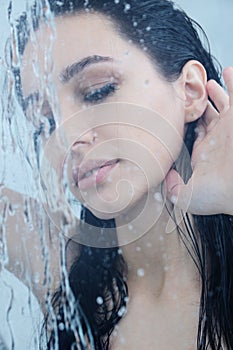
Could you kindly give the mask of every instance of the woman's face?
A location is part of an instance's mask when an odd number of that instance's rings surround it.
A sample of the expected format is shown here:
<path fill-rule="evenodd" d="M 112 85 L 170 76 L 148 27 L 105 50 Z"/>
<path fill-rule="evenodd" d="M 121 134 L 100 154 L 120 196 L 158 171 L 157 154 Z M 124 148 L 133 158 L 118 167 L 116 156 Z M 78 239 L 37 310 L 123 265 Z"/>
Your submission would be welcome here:
<path fill-rule="evenodd" d="M 60 107 L 60 116 L 56 119 L 60 130 L 63 126 L 67 133 L 74 133 L 76 139 L 72 141 L 62 162 L 62 166 L 67 165 L 69 186 L 73 194 L 97 216 L 105 219 L 116 217 L 134 206 L 149 192 L 157 192 L 162 181 L 181 150 L 184 127 L 184 98 L 179 81 L 167 82 L 158 71 L 155 65 L 145 52 L 123 38 L 116 32 L 112 23 L 102 15 L 92 14 L 80 14 L 55 18 L 56 35 L 48 58 L 48 49 L 52 29 L 42 25 L 36 32 L 37 44 L 33 45 L 32 39 L 27 45 L 24 53 L 21 72 L 22 76 L 23 93 L 25 97 L 39 90 L 44 100 L 41 113 L 50 114 L 48 100 L 48 75 L 46 71 L 47 58 L 52 60 L 52 79 Z M 35 60 L 40 70 L 40 79 L 35 76 Z M 43 82 L 43 92 L 39 82 L 41 78 Z M 105 125 L 98 118 L 102 114 Z M 153 135 L 148 132 L 148 123 L 151 128 Z M 111 165 L 103 165 L 109 160 Z M 96 106 L 96 115 L 95 109 L 86 109 Z M 135 124 L 133 117 L 135 112 Z"/>

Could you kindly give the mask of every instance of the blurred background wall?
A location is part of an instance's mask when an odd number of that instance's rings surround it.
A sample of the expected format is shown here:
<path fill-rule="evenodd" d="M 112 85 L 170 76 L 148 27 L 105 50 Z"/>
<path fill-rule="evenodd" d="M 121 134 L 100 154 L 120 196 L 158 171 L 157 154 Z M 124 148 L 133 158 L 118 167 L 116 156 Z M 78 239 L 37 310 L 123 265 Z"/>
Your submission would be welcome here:
<path fill-rule="evenodd" d="M 202 26 L 206 33 L 210 41 L 212 52 L 214 55 L 220 62 L 223 68 L 230 65 L 233 65 L 233 0 L 174 0 L 176 4 L 180 5 L 188 14 L 192 18 L 196 20 Z"/>

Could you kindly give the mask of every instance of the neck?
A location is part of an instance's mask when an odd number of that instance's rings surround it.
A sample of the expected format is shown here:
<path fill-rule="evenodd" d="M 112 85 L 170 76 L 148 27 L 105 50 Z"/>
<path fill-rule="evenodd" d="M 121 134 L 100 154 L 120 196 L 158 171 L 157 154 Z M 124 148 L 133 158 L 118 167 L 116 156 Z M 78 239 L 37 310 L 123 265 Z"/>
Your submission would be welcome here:
<path fill-rule="evenodd" d="M 128 281 L 129 289 L 140 295 L 142 293 L 154 298 L 176 299 L 180 296 L 187 295 L 184 291 L 190 291 L 199 290 L 198 271 L 190 255 L 181 238 L 176 225 L 174 225 L 170 233 L 167 232 L 170 215 L 168 211 L 172 209 L 169 203 L 165 206 L 161 202 L 155 201 L 152 206 L 150 202 L 149 210 L 144 214 L 144 220 L 140 220 L 138 226 L 133 230 L 128 234 L 127 227 L 129 231 L 129 225 L 125 225 L 125 237 L 130 235 L 131 243 L 121 246 L 122 252 L 128 266 Z M 130 212 L 116 219 L 116 227 L 121 227 L 127 219 L 129 223 L 129 218 L 135 218 L 135 214 L 139 213 L 142 208 L 142 202 L 136 205 Z M 150 229 L 144 233 L 146 225 L 148 227 L 148 218 L 155 217 L 157 212 L 157 217 Z M 179 225 L 184 231 L 184 223 L 180 221 Z M 136 234 L 136 240 L 132 239 L 132 231 Z M 169 205 L 169 209 L 165 208 Z"/>

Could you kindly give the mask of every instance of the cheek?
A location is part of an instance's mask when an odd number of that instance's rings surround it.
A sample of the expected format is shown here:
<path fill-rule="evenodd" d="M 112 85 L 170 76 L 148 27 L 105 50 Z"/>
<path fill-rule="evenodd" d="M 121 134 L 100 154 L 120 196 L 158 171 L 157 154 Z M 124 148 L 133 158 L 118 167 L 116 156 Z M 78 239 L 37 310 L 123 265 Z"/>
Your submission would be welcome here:
<path fill-rule="evenodd" d="M 175 160 L 174 161 L 173 157 L 171 153 L 164 145 L 160 140 L 153 140 L 152 144 L 148 145 L 147 152 L 143 152 L 141 160 L 141 168 L 140 166 L 141 177 L 139 173 L 138 180 L 139 185 L 142 181 L 143 176 L 144 178 L 144 188 L 145 184 L 148 189 L 150 189 L 159 186 L 164 179 L 167 173 L 171 167 Z"/>
<path fill-rule="evenodd" d="M 160 116 L 162 115 L 155 114 L 155 122 L 151 124 L 150 131 L 141 131 L 137 136 L 137 142 L 142 145 L 142 147 L 146 149 L 148 153 L 153 155 L 155 161 L 164 172 L 168 171 L 171 164 L 176 161 L 178 157 L 183 144 L 184 126 L 182 120 L 175 114 L 170 115 L 174 118 L 168 118 Z M 141 157 L 145 163 L 146 161 L 146 157 L 141 153 Z"/>

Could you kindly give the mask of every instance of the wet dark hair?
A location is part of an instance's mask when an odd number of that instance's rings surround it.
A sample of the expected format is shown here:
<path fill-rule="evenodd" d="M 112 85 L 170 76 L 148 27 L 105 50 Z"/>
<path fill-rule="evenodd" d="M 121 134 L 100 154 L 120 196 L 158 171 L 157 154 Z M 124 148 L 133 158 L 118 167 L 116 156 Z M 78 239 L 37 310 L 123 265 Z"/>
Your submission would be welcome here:
<path fill-rule="evenodd" d="M 58 1 L 50 0 L 50 7 L 55 16 L 67 15 L 80 12 L 98 12 L 109 17 L 117 29 L 126 39 L 130 40 L 144 51 L 153 61 L 164 77 L 169 81 L 173 81 L 179 77 L 186 62 L 193 59 L 199 61 L 205 67 L 208 80 L 213 79 L 221 84 L 220 71 L 210 52 L 208 41 L 201 27 L 181 10 L 175 7 L 173 2 L 164 0 L 130 0 L 126 1 L 64 0 Z M 214 350 L 233 347 L 233 220 L 231 216 L 223 214 L 204 216 L 193 215 L 195 229 L 191 223 L 190 216 L 186 213 L 184 218 L 186 229 L 185 233 L 178 227 L 181 237 L 186 245 L 187 240 L 192 241 L 192 254 L 199 270 L 202 284 L 200 300 L 199 319 L 197 339 L 197 349 L 202 350 L 210 348 Z M 69 272 L 69 282 L 74 300 L 71 318 L 78 317 L 81 323 L 81 327 L 85 340 L 96 350 L 110 349 L 110 336 L 122 316 L 121 310 L 127 306 L 127 267 L 123 257 L 118 248 L 93 248 L 80 245 L 78 255 Z M 69 296 L 62 287 L 54 295 L 55 327 L 49 330 L 47 348 L 54 348 L 56 343 L 62 350 L 74 348 L 74 344 L 80 344 L 76 348 L 86 349 L 85 342 L 78 326 L 74 328 L 71 323 L 66 322 L 66 307 L 70 307 L 68 300 Z M 84 206 L 82 212 L 82 219 L 101 229 L 101 227 L 115 227 L 114 220 L 101 220 L 94 217 Z M 195 136 L 196 121 L 188 125 L 185 140 L 185 144 L 191 155 Z M 20 49 L 22 54 L 25 44 L 25 36 L 21 41 Z M 187 171 L 183 175 L 185 182 L 191 174 Z M 100 304 L 96 301 L 99 296 L 102 300 Z M 181 169 L 187 165 L 181 164 Z M 66 324 L 60 328 L 59 324 Z M 46 323 L 49 324 L 49 316 Z M 197 238 L 196 229 L 199 233 Z"/>

